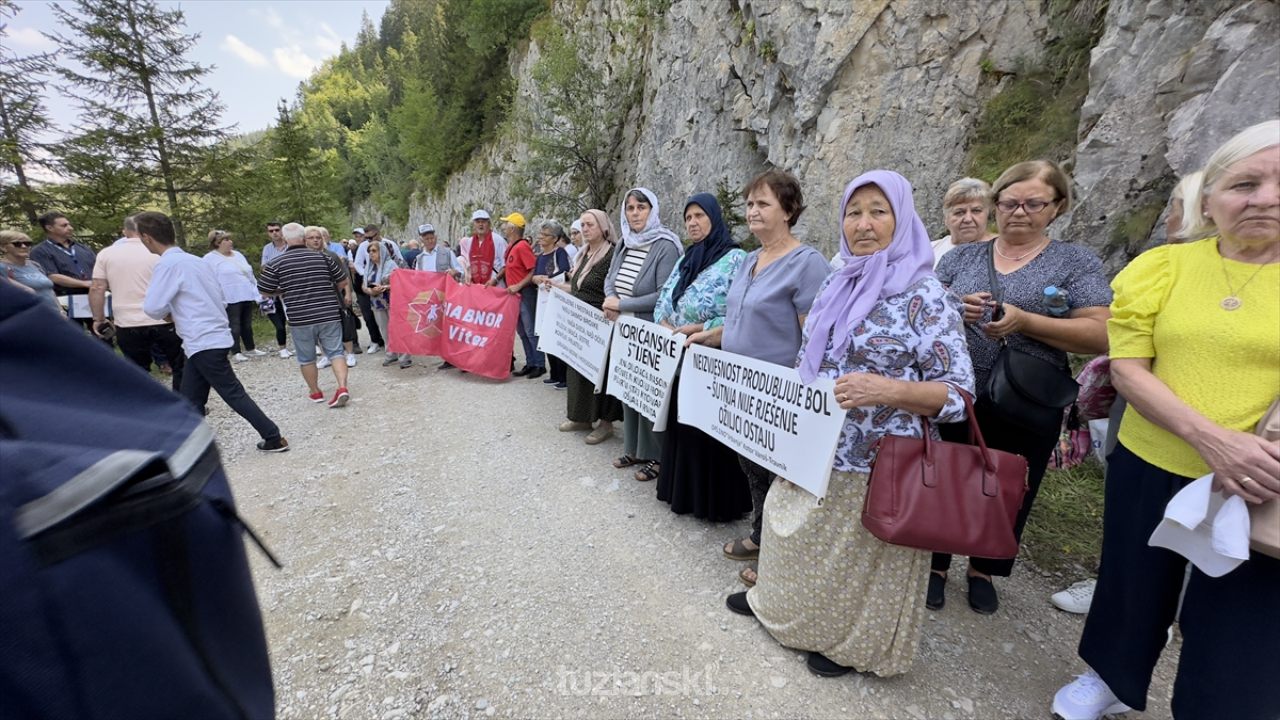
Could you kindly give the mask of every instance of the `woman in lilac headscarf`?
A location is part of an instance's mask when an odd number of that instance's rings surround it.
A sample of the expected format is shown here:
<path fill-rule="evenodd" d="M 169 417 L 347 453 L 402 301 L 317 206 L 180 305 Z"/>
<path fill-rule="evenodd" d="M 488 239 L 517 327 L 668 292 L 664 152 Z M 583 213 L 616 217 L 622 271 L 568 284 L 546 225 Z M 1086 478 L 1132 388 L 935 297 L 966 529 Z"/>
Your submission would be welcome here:
<path fill-rule="evenodd" d="M 899 174 L 879 169 L 860 176 L 846 187 L 841 205 L 840 253 L 846 265 L 827 278 L 806 320 L 797 369 L 806 383 L 817 377 L 834 378 L 836 399 L 847 413 L 824 502 L 786 480 L 775 481 L 766 498 L 757 584 L 749 591 L 728 596 L 730 610 L 755 616 L 782 646 L 808 651 L 808 667 L 819 676 L 837 676 L 855 670 L 889 677 L 909 670 L 921 630 L 928 552 L 882 543 L 859 524 L 875 440 L 887 434 L 920 437 L 923 416 L 934 422 L 954 422 L 964 417 L 963 393 L 973 393 L 973 371 L 965 343 L 960 304 L 933 276 L 930 239 L 914 208 L 910 184 Z"/>

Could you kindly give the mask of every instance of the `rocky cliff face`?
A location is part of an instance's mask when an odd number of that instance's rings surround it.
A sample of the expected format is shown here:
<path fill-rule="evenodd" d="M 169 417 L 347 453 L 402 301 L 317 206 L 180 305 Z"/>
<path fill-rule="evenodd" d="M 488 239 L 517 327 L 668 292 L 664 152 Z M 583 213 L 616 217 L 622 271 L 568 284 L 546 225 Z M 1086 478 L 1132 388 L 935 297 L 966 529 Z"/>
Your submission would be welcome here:
<path fill-rule="evenodd" d="M 677 0 L 652 22 L 647 42 L 619 32 L 620 20 L 634 15 L 637 0 L 563 0 L 555 12 L 575 19 L 574 32 L 595 63 L 607 68 L 631 63 L 640 65 L 645 83 L 634 121 L 626 129 L 629 151 L 615 169 L 620 190 L 643 184 L 659 194 L 664 222 L 678 229 L 684 197 L 722 184 L 735 189 L 768 164 L 791 170 L 801 178 L 809 205 L 796 234 L 829 254 L 835 249 L 837 204 L 845 184 L 861 172 L 880 167 L 896 170 L 913 182 L 918 210 L 935 236 L 942 233 L 940 200 L 948 184 L 963 174 L 967 143 L 987 101 L 1001 88 L 1001 79 L 1041 55 L 1046 39 L 1046 9 L 1036 2 L 954 2 L 943 0 L 795 0 L 753 3 L 748 0 Z M 1072 215 L 1055 225 L 1062 237 L 1093 246 L 1114 268 L 1162 233 L 1152 231 L 1177 174 L 1196 168 L 1222 140 L 1251 123 L 1280 114 L 1277 4 L 1268 0 L 1110 0 L 1104 36 L 1093 53 L 1074 166 L 1080 203 Z M 454 236 L 463 232 L 473 207 L 542 215 L 513 197 L 511 168 L 524 146 L 511 132 L 453 178 L 443 196 L 427 198 L 412 209 L 409 226 L 432 221 Z M 537 102 L 531 71 L 538 54 L 536 44 L 514 64 L 521 102 Z M 605 210 L 616 219 L 620 198 Z"/>
<path fill-rule="evenodd" d="M 1074 175 L 1079 201 L 1066 226 L 1065 237 L 1093 246 L 1113 272 L 1146 247 L 1164 240 L 1163 223 L 1150 224 L 1167 213 L 1168 195 L 1178 177 L 1201 168 L 1215 148 L 1244 127 L 1280 116 L 1280 6 L 1268 0 L 1224 1 L 1111 0 L 1106 31 L 1091 57 L 1090 92 L 1082 109 Z"/>

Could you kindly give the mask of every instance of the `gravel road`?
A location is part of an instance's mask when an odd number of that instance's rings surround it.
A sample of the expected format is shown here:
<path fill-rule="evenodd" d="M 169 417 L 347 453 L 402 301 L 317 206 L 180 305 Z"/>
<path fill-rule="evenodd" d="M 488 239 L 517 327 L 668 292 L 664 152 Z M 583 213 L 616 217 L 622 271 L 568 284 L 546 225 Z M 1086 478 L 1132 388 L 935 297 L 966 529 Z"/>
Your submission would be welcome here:
<path fill-rule="evenodd" d="M 352 404 L 337 411 L 309 402 L 295 362 L 271 356 L 234 366 L 252 396 L 281 427 L 293 450 L 276 456 L 257 453 L 253 430 L 215 398 L 209 410 L 242 513 L 286 565 L 278 572 L 249 549 L 271 647 L 280 718 L 699 718 L 1046 718 L 1054 690 L 1083 668 L 1074 653 L 1083 619 L 1052 609 L 1046 597 L 1073 579 L 1049 578 L 1024 565 L 1000 585 L 1002 608 L 991 618 L 970 612 L 955 572 L 944 611 L 929 613 L 914 670 L 891 680 L 859 675 L 823 680 L 806 670 L 803 653 L 782 648 L 751 619 L 731 614 L 723 597 L 742 588 L 719 546 L 746 531 L 747 523 L 713 524 L 673 514 L 654 498 L 654 487 L 610 466 L 621 442 L 586 447 L 580 433 L 559 433 L 566 396 L 539 381 L 492 382 L 437 368 L 431 357 L 406 370 L 380 367 L 381 355 L 363 355 L 351 375 Z M 1168 718 L 1172 650 L 1159 668 L 1148 712 L 1129 717 Z M 324 369 L 321 386 L 332 394 L 333 374 Z"/>

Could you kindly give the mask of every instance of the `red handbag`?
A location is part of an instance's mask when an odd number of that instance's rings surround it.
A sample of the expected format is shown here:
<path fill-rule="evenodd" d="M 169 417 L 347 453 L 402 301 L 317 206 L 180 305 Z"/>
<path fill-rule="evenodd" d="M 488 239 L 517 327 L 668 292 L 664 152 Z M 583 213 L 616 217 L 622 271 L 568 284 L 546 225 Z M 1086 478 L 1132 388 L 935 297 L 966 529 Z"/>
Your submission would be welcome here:
<path fill-rule="evenodd" d="M 1028 462 L 1020 455 L 987 448 L 976 419 L 971 398 L 961 390 L 966 405 L 971 445 L 932 440 L 929 420 L 922 418 L 925 434 L 920 438 L 886 435 L 876 442 L 869 486 L 862 514 L 862 524 L 871 534 L 886 543 L 930 551 L 995 559 L 1016 557 L 1019 547 L 1013 528 L 1028 487 Z"/>

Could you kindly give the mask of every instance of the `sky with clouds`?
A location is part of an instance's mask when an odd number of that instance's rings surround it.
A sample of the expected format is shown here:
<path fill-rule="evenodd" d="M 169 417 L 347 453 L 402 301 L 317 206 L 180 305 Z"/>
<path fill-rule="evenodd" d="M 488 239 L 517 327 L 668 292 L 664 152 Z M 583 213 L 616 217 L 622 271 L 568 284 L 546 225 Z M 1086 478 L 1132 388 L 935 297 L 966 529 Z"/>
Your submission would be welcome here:
<path fill-rule="evenodd" d="M 342 44 L 353 45 L 364 12 L 377 27 L 388 0 L 187 0 L 183 2 L 159 0 L 160 7 L 181 9 L 185 15 L 187 33 L 201 34 L 189 58 L 214 69 L 204 78 L 207 85 L 219 93 L 226 108 L 222 121 L 244 132 L 263 129 L 274 122 L 279 98 L 294 99 L 299 83 L 326 59 L 338 53 Z M 19 12 L 0 41 L 19 54 L 57 49 L 44 34 L 60 30 L 50 3 L 39 0 L 18 0 Z M 67 100 L 51 97 L 48 104 L 54 119 L 62 129 L 70 129 L 76 120 L 76 110 Z"/>

